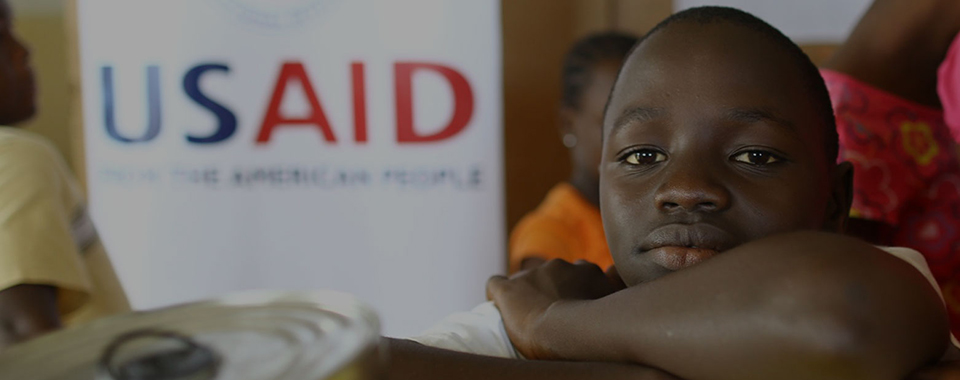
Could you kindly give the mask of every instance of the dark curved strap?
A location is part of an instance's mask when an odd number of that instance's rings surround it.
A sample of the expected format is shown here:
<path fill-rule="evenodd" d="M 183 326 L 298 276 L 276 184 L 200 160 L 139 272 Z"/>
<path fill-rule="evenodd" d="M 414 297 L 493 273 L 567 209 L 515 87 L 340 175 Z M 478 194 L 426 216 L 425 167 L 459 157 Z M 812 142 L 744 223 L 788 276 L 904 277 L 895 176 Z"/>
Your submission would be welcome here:
<path fill-rule="evenodd" d="M 113 380 L 176 380 L 188 378 L 195 379 L 215 379 L 220 363 L 220 358 L 213 350 L 198 343 L 189 337 L 176 332 L 154 329 L 143 329 L 129 332 L 119 336 L 107 347 L 101 357 L 100 364 Z M 115 363 L 115 358 L 128 343 L 145 338 L 163 339 L 179 342 L 183 347 L 171 350 L 166 350 L 150 355 L 134 358 L 122 363 Z"/>

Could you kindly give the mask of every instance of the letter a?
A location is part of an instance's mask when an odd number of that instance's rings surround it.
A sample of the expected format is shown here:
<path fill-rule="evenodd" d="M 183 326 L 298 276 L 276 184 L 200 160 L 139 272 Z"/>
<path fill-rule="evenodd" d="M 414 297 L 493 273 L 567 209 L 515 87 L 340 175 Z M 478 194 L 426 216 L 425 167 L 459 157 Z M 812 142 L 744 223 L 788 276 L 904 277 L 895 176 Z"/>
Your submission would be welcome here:
<path fill-rule="evenodd" d="M 281 125 L 300 126 L 314 126 L 319 128 L 327 142 L 336 142 L 335 136 L 325 115 L 315 92 L 302 63 L 296 62 L 287 62 L 283 65 L 257 138 L 255 143 L 262 144 L 269 142 L 274 129 Z M 289 118 L 280 114 L 280 109 L 287 86 L 292 81 L 299 81 L 311 108 L 309 115 L 304 118 Z"/>

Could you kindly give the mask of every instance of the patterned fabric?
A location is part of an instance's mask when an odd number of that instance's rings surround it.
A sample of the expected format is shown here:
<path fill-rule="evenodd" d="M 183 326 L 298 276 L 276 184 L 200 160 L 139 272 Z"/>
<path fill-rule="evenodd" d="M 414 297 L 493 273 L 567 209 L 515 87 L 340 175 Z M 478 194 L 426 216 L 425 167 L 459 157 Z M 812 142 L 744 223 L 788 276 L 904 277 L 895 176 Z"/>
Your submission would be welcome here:
<path fill-rule="evenodd" d="M 956 254 L 960 249 L 960 164 L 949 129 L 945 123 L 942 111 L 916 104 L 868 85 L 844 74 L 822 69 L 822 74 L 830 93 L 835 111 L 840 142 L 840 160 L 851 162 L 854 167 L 854 197 L 851 216 L 882 222 L 889 227 L 883 234 L 890 240 L 882 243 L 912 248 L 922 253 L 942 288 L 951 317 L 953 331 L 960 334 L 960 254 Z"/>
<path fill-rule="evenodd" d="M 958 34 L 954 40 L 938 70 L 938 92 L 943 108 L 945 120 L 952 133 L 955 140 L 960 142 L 960 34 Z"/>

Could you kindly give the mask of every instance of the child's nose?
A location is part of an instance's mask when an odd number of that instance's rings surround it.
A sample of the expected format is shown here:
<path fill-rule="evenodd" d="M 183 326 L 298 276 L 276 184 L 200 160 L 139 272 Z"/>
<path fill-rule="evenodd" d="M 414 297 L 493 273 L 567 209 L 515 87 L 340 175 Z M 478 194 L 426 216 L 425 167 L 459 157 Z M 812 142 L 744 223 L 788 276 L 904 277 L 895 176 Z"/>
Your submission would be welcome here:
<path fill-rule="evenodd" d="M 724 186 L 713 178 L 707 166 L 700 164 L 678 170 L 670 170 L 659 187 L 655 196 L 655 204 L 658 210 L 665 213 L 682 212 L 716 212 L 724 210 L 730 206 L 730 194 Z"/>

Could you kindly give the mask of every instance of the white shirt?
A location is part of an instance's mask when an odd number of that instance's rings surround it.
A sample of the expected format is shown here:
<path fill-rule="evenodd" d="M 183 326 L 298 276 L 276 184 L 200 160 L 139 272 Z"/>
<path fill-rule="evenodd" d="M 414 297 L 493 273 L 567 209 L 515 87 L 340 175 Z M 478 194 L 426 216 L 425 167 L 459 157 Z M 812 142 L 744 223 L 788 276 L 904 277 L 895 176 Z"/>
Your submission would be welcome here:
<path fill-rule="evenodd" d="M 486 302 L 467 312 L 463 312 L 450 315 L 412 340 L 427 346 L 467 353 L 504 358 L 522 359 L 522 357 L 512 344 L 507 333 L 499 311 L 492 302 Z M 928 280 L 943 300 L 940 289 L 923 256 L 917 251 L 908 248 L 896 247 L 878 247 L 912 265 Z M 960 347 L 955 337 L 951 336 L 954 345 Z"/>

